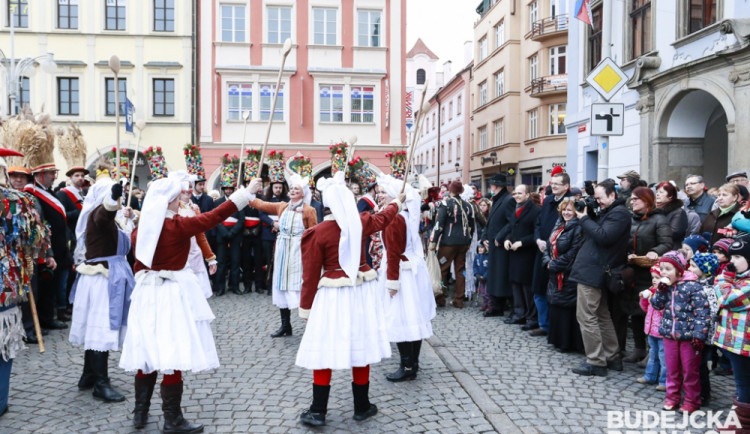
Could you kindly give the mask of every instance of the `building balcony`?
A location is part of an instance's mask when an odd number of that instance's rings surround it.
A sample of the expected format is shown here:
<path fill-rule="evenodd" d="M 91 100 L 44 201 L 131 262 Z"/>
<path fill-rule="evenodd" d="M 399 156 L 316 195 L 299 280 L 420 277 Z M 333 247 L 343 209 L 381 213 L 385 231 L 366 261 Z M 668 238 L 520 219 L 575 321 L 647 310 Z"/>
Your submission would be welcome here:
<path fill-rule="evenodd" d="M 567 74 L 557 74 L 559 75 L 554 75 L 536 78 L 532 82 L 530 88 L 530 95 L 534 97 L 542 97 L 565 94 L 567 90 L 568 82 Z"/>
<path fill-rule="evenodd" d="M 558 15 L 558 16 L 547 18 L 534 22 L 531 31 L 531 39 L 535 41 L 542 41 L 566 33 L 568 29 L 568 15 Z"/>

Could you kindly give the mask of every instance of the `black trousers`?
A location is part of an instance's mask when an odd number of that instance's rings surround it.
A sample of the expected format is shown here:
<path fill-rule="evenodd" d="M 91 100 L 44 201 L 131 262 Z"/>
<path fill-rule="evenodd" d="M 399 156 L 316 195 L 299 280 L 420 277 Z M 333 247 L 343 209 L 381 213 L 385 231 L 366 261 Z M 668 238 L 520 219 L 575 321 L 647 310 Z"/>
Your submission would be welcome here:
<path fill-rule="evenodd" d="M 242 259 L 243 283 L 246 292 L 252 290 L 252 284 L 254 281 L 256 290 L 266 290 L 266 282 L 264 268 L 265 262 L 264 258 L 263 245 L 262 241 L 259 236 L 243 236 Z"/>
<path fill-rule="evenodd" d="M 229 285 L 230 289 L 239 289 L 240 262 L 241 260 L 241 237 L 236 237 L 224 242 L 218 242 L 216 255 L 218 264 L 216 276 L 216 290 L 220 291 L 226 288 L 226 275 L 228 270 L 229 278 Z"/>
<path fill-rule="evenodd" d="M 37 293 L 38 297 L 35 300 L 40 324 L 44 327 L 49 324 L 54 320 L 54 315 L 57 297 L 58 288 L 60 287 L 62 275 L 46 268 L 43 266 L 36 266 L 35 278 L 37 275 Z"/>
<path fill-rule="evenodd" d="M 513 304 L 514 308 L 513 319 L 525 319 L 528 323 L 533 323 L 537 322 L 537 312 L 533 297 L 533 291 L 530 284 L 511 283 L 513 294 Z"/>
<path fill-rule="evenodd" d="M 272 270 L 274 258 L 274 249 L 276 241 L 274 240 L 262 240 L 263 248 L 263 252 L 264 262 L 266 269 L 266 273 L 265 280 L 266 288 L 271 288 L 272 280 L 273 275 Z"/>

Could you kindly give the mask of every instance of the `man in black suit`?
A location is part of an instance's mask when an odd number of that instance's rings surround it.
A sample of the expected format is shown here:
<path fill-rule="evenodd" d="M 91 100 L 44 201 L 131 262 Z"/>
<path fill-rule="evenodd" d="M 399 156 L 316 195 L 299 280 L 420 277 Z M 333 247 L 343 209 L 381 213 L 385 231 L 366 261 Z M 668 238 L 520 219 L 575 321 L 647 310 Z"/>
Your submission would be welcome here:
<path fill-rule="evenodd" d="M 216 239 L 217 248 L 216 253 L 218 265 L 218 270 L 216 274 L 215 287 L 216 296 L 221 296 L 225 294 L 227 268 L 229 268 L 229 289 L 236 294 L 242 294 L 239 288 L 242 236 L 245 219 L 245 211 L 244 209 L 237 212 L 228 218 L 221 224 L 216 227 L 217 234 Z M 222 184 L 223 197 L 217 200 L 215 204 L 217 207 L 224 203 L 234 191 L 235 182 Z"/>
<path fill-rule="evenodd" d="M 502 229 L 508 224 L 509 216 L 513 209 L 515 203 L 507 189 L 508 184 L 506 175 L 499 173 L 494 175 L 490 181 L 490 188 L 492 204 L 484 233 L 481 239 L 488 251 L 489 264 L 486 289 L 491 301 L 491 309 L 484 313 L 484 317 L 503 316 L 506 299 L 512 297 L 508 274 L 508 253 L 496 238 Z"/>

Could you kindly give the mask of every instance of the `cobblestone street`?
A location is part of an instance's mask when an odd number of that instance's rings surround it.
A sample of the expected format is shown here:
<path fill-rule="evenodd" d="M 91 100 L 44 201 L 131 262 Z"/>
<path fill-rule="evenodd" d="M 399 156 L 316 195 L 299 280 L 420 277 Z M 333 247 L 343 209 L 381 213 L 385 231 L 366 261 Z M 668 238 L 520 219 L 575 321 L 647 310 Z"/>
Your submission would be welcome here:
<path fill-rule="evenodd" d="M 207 432 L 438 432 L 442 433 L 521 432 L 603 432 L 607 423 L 606 410 L 659 410 L 663 403 L 664 393 L 634 382 L 643 370 L 627 363 L 623 372 L 610 371 L 608 377 L 578 377 L 569 370 L 584 359 L 581 354 L 563 354 L 553 351 L 544 338 L 530 337 L 517 326 L 503 325 L 502 318 L 483 318 L 477 308 L 440 308 L 434 324 L 435 336 L 423 347 L 418 380 L 393 384 L 383 378 L 398 367 L 395 345 L 393 357 L 371 367 L 370 399 L 380 408 L 377 416 L 360 424 L 352 420 L 351 375 L 349 371 L 334 371 L 326 428 L 311 430 L 297 422 L 299 413 L 311 404 L 312 373 L 293 364 L 304 325 L 293 312 L 294 337 L 273 340 L 268 336 L 279 326 L 278 309 L 271 305 L 271 297 L 256 294 L 230 295 L 209 300 L 216 315 L 214 329 L 222 366 L 216 372 L 184 375 L 186 388 L 183 404 L 187 419 L 205 424 Z M 0 418 L 0 432 L 64 433 L 69 432 L 132 432 L 133 377 L 117 368 L 119 353 L 110 353 L 110 373 L 113 385 L 128 397 L 125 403 L 107 404 L 94 400 L 90 391 L 80 392 L 76 386 L 83 364 L 83 351 L 69 345 L 67 331 L 53 331 L 45 339 L 47 352 L 40 355 L 36 346 L 30 346 L 13 364 L 9 412 Z M 708 407 L 712 409 L 729 409 L 734 388 L 732 377 L 712 377 L 714 399 Z M 163 422 L 158 387 L 152 402 L 149 425 L 140 432 L 157 432 Z"/>

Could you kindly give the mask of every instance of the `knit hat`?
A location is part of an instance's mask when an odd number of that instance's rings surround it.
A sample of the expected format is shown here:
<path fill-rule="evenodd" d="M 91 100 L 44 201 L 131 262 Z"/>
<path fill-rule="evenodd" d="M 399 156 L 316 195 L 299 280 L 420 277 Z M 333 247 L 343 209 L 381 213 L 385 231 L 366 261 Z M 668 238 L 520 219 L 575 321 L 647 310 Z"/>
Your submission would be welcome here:
<path fill-rule="evenodd" d="M 271 183 L 278 182 L 285 182 L 285 165 L 283 151 L 271 150 L 268 154 L 268 160 L 267 160 L 269 168 L 268 171 L 269 179 Z"/>
<path fill-rule="evenodd" d="M 720 251 L 725 254 L 728 255 L 730 254 L 730 247 L 734 242 L 735 240 L 731 238 L 723 238 L 715 242 L 711 249 L 712 251 L 715 249 L 721 250 Z"/>
<path fill-rule="evenodd" d="M 728 251 L 728 255 L 736 255 L 744 257 L 750 264 L 750 236 L 744 236 L 734 240 L 734 242 L 729 246 Z"/>
<path fill-rule="evenodd" d="M 149 168 L 152 180 L 160 179 L 168 175 L 168 171 L 161 147 L 157 147 L 155 150 L 153 147 L 150 147 L 146 150 L 145 155 Z"/>
<path fill-rule="evenodd" d="M 460 181 L 456 180 L 451 182 L 448 187 L 449 192 L 456 195 L 460 195 L 464 191 L 464 187 L 462 183 Z"/>
<path fill-rule="evenodd" d="M 250 182 L 254 178 L 258 178 L 261 174 L 259 168 L 260 150 L 247 149 L 245 157 L 243 162 L 243 166 L 244 182 Z"/>
<path fill-rule="evenodd" d="M 707 252 L 710 245 L 707 239 L 700 235 L 691 235 L 683 240 L 682 244 L 689 246 L 694 254 L 700 252 Z"/>
<path fill-rule="evenodd" d="M 237 167 L 239 163 L 239 160 L 237 156 L 233 156 L 230 160 L 229 154 L 225 154 L 221 159 L 222 165 L 220 169 L 220 185 L 222 188 L 227 187 L 236 187 L 237 183 Z"/>
<path fill-rule="evenodd" d="M 389 158 L 390 162 L 390 167 L 393 177 L 400 180 L 404 179 L 406 173 L 407 157 L 407 151 L 395 151 L 393 152 L 389 152 L 385 154 L 386 158 Z"/>
<path fill-rule="evenodd" d="M 705 253 L 701 252 L 695 254 L 691 259 L 706 277 L 710 277 L 714 275 L 720 266 L 719 261 L 716 255 L 709 253 Z"/>
<path fill-rule="evenodd" d="M 677 270 L 680 274 L 684 274 L 686 263 L 685 257 L 680 253 L 676 251 L 671 251 L 664 254 L 659 260 L 659 264 L 666 262 L 672 264 Z"/>
<path fill-rule="evenodd" d="M 661 276 L 661 272 L 658 263 L 657 263 L 650 268 L 650 274 L 655 274 L 659 276 Z"/>
<path fill-rule="evenodd" d="M 190 144 L 186 144 L 184 148 L 184 153 L 186 162 L 187 170 L 189 174 L 197 176 L 197 181 L 205 181 L 205 170 L 203 166 L 202 157 L 200 151 L 200 145 Z"/>

